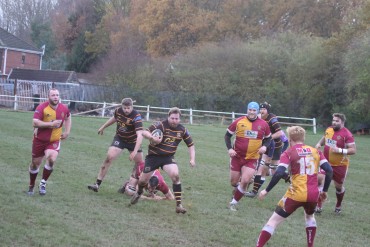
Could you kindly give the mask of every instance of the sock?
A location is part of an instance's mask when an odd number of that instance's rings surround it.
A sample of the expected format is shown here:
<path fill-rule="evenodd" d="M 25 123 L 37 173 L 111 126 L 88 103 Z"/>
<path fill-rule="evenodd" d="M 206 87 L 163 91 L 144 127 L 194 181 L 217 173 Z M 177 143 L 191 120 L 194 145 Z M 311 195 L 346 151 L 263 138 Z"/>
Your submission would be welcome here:
<path fill-rule="evenodd" d="M 143 185 L 139 183 L 138 186 L 138 190 L 137 191 L 138 195 L 141 195 L 142 194 L 145 187 L 147 187 L 147 184 L 149 183 L 147 183 Z"/>
<path fill-rule="evenodd" d="M 261 175 L 256 175 L 254 181 L 253 192 L 257 194 L 259 190 L 265 181 L 265 177 L 261 177 Z"/>
<path fill-rule="evenodd" d="M 316 231 L 316 226 L 312 226 L 310 227 L 306 227 L 307 242 L 307 246 L 309 247 L 313 247 L 314 246 L 314 242 Z"/>
<path fill-rule="evenodd" d="M 343 200 L 345 192 L 344 188 L 343 187 L 342 192 L 340 191 L 336 191 L 336 195 L 337 199 L 336 207 L 339 208 L 341 207 L 341 204 Z"/>
<path fill-rule="evenodd" d="M 35 185 L 35 181 L 37 177 L 39 170 L 40 169 L 34 170 L 30 170 L 29 168 L 30 181 L 29 185 L 30 187 L 34 187 Z"/>
<path fill-rule="evenodd" d="M 257 247 L 262 247 L 266 244 L 273 234 L 275 229 L 273 227 L 266 225 L 265 225 L 260 233 L 256 246 Z"/>
<path fill-rule="evenodd" d="M 102 182 L 102 180 L 98 179 L 97 178 L 96 183 L 99 187 L 100 186 Z"/>
<path fill-rule="evenodd" d="M 42 179 L 46 181 L 47 181 L 53 170 L 53 168 L 48 165 L 50 164 L 46 163 L 43 170 Z"/>
<path fill-rule="evenodd" d="M 176 202 L 176 204 L 177 206 L 181 204 L 182 196 L 182 191 L 181 184 L 173 184 L 173 190 Z"/>
<path fill-rule="evenodd" d="M 233 199 L 238 202 L 244 195 L 244 191 L 241 189 L 240 185 L 236 188 Z"/>

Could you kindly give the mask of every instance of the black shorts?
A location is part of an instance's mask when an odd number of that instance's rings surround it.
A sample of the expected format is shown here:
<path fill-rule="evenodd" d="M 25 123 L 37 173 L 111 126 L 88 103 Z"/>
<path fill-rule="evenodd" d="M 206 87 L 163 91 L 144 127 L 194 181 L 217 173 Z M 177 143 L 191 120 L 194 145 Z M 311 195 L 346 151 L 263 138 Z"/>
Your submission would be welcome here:
<path fill-rule="evenodd" d="M 127 148 L 126 149 L 131 152 L 134 150 L 136 143 L 128 143 L 123 140 L 119 136 L 115 135 L 117 136 L 114 136 L 111 146 L 113 146 L 123 150 L 123 149 Z M 142 152 L 142 151 L 141 147 L 138 151 L 138 152 Z"/>
<path fill-rule="evenodd" d="M 174 161 L 174 156 L 161 156 L 147 155 L 145 159 L 145 166 L 143 172 L 144 173 L 148 173 L 155 170 L 159 168 L 163 168 L 164 165 L 173 164 L 177 164 L 175 160 Z"/>
<path fill-rule="evenodd" d="M 281 152 L 282 154 L 282 149 L 283 147 L 281 146 L 277 148 L 276 147 L 273 149 L 272 160 L 280 160 Z"/>

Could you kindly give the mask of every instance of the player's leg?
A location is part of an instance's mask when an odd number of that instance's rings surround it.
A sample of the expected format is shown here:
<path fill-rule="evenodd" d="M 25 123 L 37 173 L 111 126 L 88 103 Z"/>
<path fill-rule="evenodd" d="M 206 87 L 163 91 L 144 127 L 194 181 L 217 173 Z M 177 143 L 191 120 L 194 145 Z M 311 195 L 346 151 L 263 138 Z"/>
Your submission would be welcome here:
<path fill-rule="evenodd" d="M 261 247 L 265 245 L 269 240 L 274 233 L 275 230 L 278 225 L 283 222 L 286 218 L 281 216 L 275 212 L 274 212 L 268 221 L 262 229 L 258 238 L 256 247 Z"/>
<path fill-rule="evenodd" d="M 230 203 L 229 208 L 230 206 L 230 210 L 235 211 L 236 209 L 236 205 L 245 194 L 246 193 L 246 189 L 248 185 L 252 179 L 255 172 L 255 168 L 256 166 L 257 160 L 247 160 L 241 167 L 241 177 L 240 182 L 236 189 L 231 202 Z"/>
<path fill-rule="evenodd" d="M 320 192 L 322 191 L 325 178 L 325 173 L 323 173 L 319 171 L 318 176 L 318 187 Z M 319 197 L 315 211 L 315 213 L 320 214 L 322 212 L 323 204 L 324 203 L 321 198 L 322 197 Z"/>
<path fill-rule="evenodd" d="M 109 169 L 114 160 L 116 160 L 119 155 L 123 152 L 123 149 L 120 148 L 115 146 L 110 146 L 107 152 L 107 155 L 100 168 L 97 178 L 96 183 L 88 186 L 88 189 L 98 192 L 98 190 Z"/>
<path fill-rule="evenodd" d="M 261 159 L 259 162 L 256 174 L 254 178 L 253 189 L 245 194 L 248 197 L 253 198 L 257 195 L 259 190 L 263 184 L 265 180 L 265 176 L 268 170 L 268 166 L 265 165 L 270 163 L 271 159 L 268 155 L 264 154 L 263 154 Z"/>
<path fill-rule="evenodd" d="M 39 194 L 41 195 L 45 195 L 46 193 L 46 183 L 50 176 L 53 171 L 54 165 L 59 153 L 59 147 L 55 149 L 49 149 L 49 146 L 48 149 L 45 150 L 45 164 L 43 169 L 42 178 L 39 185 Z"/>
<path fill-rule="evenodd" d="M 348 166 L 334 166 L 333 169 L 333 179 L 336 191 L 336 196 L 337 200 L 336 203 L 335 210 L 334 210 L 336 214 L 340 214 L 342 210 L 341 207 L 342 207 L 342 203 L 345 193 L 345 189 L 344 184 L 346 177 L 348 169 Z"/>
<path fill-rule="evenodd" d="M 175 163 L 170 163 L 172 164 L 167 164 L 163 166 L 163 170 L 168 174 L 172 181 L 173 185 L 173 189 L 174 195 L 176 202 L 176 213 L 186 213 L 187 210 L 182 206 L 182 190 L 180 178 L 179 173 L 178 165 Z"/>

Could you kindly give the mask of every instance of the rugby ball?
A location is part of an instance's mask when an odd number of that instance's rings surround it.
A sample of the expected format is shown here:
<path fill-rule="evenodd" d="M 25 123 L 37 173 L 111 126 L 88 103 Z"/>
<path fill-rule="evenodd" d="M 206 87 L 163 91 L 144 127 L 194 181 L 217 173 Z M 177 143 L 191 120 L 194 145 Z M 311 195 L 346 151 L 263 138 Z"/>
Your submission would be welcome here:
<path fill-rule="evenodd" d="M 159 129 L 154 129 L 151 134 L 152 134 L 153 137 L 160 137 L 158 136 L 163 137 L 163 132 Z"/>
<path fill-rule="evenodd" d="M 159 137 L 163 138 L 163 132 L 159 129 L 154 129 L 151 134 L 152 134 L 153 137 Z M 151 141 L 150 143 L 153 145 L 155 145 L 157 144 Z"/>

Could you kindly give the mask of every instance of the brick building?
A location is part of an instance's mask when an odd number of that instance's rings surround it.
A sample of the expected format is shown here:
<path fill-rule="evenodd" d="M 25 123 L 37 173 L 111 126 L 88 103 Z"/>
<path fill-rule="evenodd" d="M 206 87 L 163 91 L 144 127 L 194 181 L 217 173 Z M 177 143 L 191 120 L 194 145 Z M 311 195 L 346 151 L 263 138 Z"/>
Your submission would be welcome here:
<path fill-rule="evenodd" d="M 22 40 L 11 34 L 2 28 L 0 28 L 0 74 L 1 78 L 6 78 L 10 72 L 13 68 L 26 69 L 40 70 L 42 62 L 42 57 L 44 53 L 43 49 L 39 49 L 28 43 Z"/>

